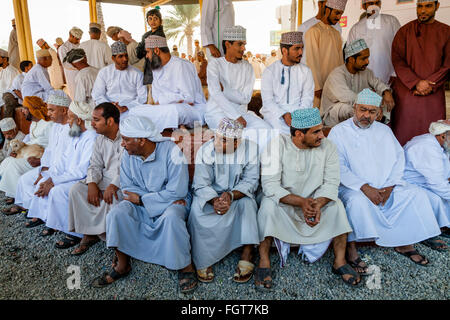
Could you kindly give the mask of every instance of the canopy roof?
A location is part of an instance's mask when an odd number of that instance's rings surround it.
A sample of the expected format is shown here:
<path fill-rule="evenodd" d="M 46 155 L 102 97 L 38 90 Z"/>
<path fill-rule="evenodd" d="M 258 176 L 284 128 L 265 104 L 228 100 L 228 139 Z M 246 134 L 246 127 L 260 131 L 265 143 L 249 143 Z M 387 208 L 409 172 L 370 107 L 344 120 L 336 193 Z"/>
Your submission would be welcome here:
<path fill-rule="evenodd" d="M 155 5 L 173 5 L 194 4 L 198 4 L 200 0 L 97 0 L 97 2 L 110 3 L 141 6 L 144 7 L 152 4 L 155 3 Z M 253 0 L 232 0 L 235 1 L 255 1 Z M 80 0 L 83 1 L 89 1 L 87 0 Z"/>

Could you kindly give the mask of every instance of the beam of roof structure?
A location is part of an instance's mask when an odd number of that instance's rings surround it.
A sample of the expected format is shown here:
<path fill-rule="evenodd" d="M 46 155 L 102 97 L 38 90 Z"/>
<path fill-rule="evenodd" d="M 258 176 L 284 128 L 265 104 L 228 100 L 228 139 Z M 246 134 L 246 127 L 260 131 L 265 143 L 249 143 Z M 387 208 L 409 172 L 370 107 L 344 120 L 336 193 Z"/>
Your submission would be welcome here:
<path fill-rule="evenodd" d="M 97 2 L 108 3 L 119 4 L 130 5 L 134 5 L 143 7 L 147 7 L 153 5 L 177 5 L 194 4 L 198 4 L 200 0 L 97 0 Z M 235 1 L 258 1 L 256 0 L 232 0 Z M 89 1 L 87 0 L 79 0 L 82 1 Z"/>

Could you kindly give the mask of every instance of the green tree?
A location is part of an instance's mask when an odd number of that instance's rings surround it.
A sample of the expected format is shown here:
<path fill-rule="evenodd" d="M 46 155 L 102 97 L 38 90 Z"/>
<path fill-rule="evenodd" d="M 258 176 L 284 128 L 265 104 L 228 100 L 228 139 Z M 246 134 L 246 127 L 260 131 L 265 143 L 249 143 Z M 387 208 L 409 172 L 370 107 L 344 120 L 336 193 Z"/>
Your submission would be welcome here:
<path fill-rule="evenodd" d="M 163 22 L 165 34 L 167 39 L 172 39 L 176 40 L 179 39 L 179 46 L 186 39 L 187 43 L 187 47 L 188 55 L 193 55 L 193 36 L 195 28 L 200 27 L 200 21 L 199 17 L 200 9 L 199 5 L 176 5 L 178 6 L 173 6 L 173 10 L 168 12 L 168 16 L 163 18 Z"/>

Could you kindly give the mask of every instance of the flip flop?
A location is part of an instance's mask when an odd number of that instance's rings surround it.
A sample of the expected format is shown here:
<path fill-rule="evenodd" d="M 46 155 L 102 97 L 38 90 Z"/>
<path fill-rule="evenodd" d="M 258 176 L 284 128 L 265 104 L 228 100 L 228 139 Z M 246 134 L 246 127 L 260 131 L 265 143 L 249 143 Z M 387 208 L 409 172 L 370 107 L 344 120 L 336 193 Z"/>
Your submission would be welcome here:
<path fill-rule="evenodd" d="M 13 206 L 7 209 L 2 210 L 3 213 L 8 216 L 24 212 L 25 211 L 21 208 L 17 206 Z"/>
<path fill-rule="evenodd" d="M 61 240 L 62 244 L 58 244 L 60 243 L 58 242 L 55 243 L 55 247 L 59 249 L 64 249 L 69 248 L 78 244 L 81 240 L 80 238 L 74 237 L 67 235 L 66 237 Z"/>
<path fill-rule="evenodd" d="M 187 293 L 192 291 L 196 289 L 198 284 L 198 282 L 194 272 L 183 272 L 179 271 L 178 274 L 178 286 L 180 290 L 181 293 Z M 183 283 L 183 280 L 187 280 L 185 281 Z"/>
<path fill-rule="evenodd" d="M 44 220 L 43 222 L 41 219 L 37 219 L 39 220 L 29 222 L 25 224 L 25 227 L 28 228 L 32 228 L 38 226 L 42 224 L 44 224 Z"/>
<path fill-rule="evenodd" d="M 213 281 L 215 276 L 213 271 L 209 272 L 207 272 L 208 268 L 203 268 L 205 269 L 199 269 L 196 271 L 198 280 L 204 283 L 209 283 Z"/>
<path fill-rule="evenodd" d="M 91 287 L 98 288 L 102 288 L 107 286 L 110 285 L 118 280 L 127 276 L 128 276 L 131 271 L 131 266 L 128 271 L 124 273 L 118 273 L 113 267 L 112 269 L 109 273 L 107 272 L 103 273 L 103 275 L 94 279 L 91 283 Z M 109 276 L 115 281 L 110 282 L 109 283 L 106 277 Z"/>
<path fill-rule="evenodd" d="M 53 235 L 56 231 L 57 230 L 47 227 L 45 227 L 43 231 L 40 234 L 40 236 L 44 237 Z"/>
<path fill-rule="evenodd" d="M 355 283 L 356 280 L 357 282 L 358 276 L 358 272 L 357 272 L 348 264 L 346 264 L 336 269 L 332 266 L 332 273 L 340 276 L 344 283 L 352 287 L 356 287 L 360 285 L 361 283 L 361 278 L 359 277 L 360 281 Z M 350 274 L 352 276 L 346 280 L 341 276 Z"/>
<path fill-rule="evenodd" d="M 98 239 L 88 241 L 88 242 L 83 243 L 82 241 L 80 242 L 78 247 L 74 249 L 75 250 L 71 252 L 71 255 L 76 256 L 82 255 L 83 254 L 92 246 L 100 241 L 100 239 L 96 238 Z M 78 248 L 80 250 L 76 252 L 75 252 Z"/>
<path fill-rule="evenodd" d="M 9 198 L 5 200 L 5 204 L 10 205 L 14 204 L 15 200 L 14 198 Z"/>
<path fill-rule="evenodd" d="M 249 281 L 253 275 L 254 270 L 255 266 L 254 264 L 248 261 L 242 260 L 240 260 L 237 265 L 235 275 L 234 273 L 233 281 L 239 283 L 245 283 Z"/>
<path fill-rule="evenodd" d="M 394 251 L 402 255 L 407 257 L 413 262 L 416 264 L 424 267 L 428 265 L 430 262 L 427 258 L 420 254 L 415 249 L 407 252 L 401 252 L 394 248 Z M 415 261 L 410 257 L 414 255 L 418 255 L 422 258 L 418 261 Z M 427 261 L 427 263 L 423 264 L 421 263 L 425 261 Z"/>
<path fill-rule="evenodd" d="M 428 239 L 421 242 L 420 243 L 432 249 L 440 252 L 444 252 L 447 251 L 448 247 L 444 241 L 440 240 L 436 237 L 435 237 Z"/>
<path fill-rule="evenodd" d="M 362 263 L 366 263 L 359 257 L 353 261 L 347 259 L 348 263 L 352 268 L 362 276 L 370 275 L 373 273 L 368 271 L 368 268 L 367 263 L 365 267 L 360 264 Z M 361 272 L 357 271 L 356 268 L 358 268 L 366 270 L 367 271 Z"/>
<path fill-rule="evenodd" d="M 255 270 L 255 278 L 254 276 L 255 282 L 255 286 L 256 290 L 263 292 L 271 292 L 273 287 L 273 279 L 267 280 L 263 279 L 270 276 L 272 279 L 272 272 L 271 268 L 261 268 L 257 267 Z"/>

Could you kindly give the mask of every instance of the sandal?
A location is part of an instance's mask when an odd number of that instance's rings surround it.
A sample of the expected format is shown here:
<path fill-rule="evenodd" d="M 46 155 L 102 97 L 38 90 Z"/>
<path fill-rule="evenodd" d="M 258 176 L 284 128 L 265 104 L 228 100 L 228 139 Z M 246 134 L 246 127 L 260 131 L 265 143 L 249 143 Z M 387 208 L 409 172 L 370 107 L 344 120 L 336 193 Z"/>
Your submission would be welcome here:
<path fill-rule="evenodd" d="M 253 273 L 255 266 L 254 264 L 248 261 L 242 260 L 240 260 L 237 265 L 233 280 L 238 283 L 245 283 L 249 281 L 253 275 Z"/>
<path fill-rule="evenodd" d="M 361 279 L 362 278 L 358 277 L 359 273 L 354 270 L 349 264 L 346 264 L 336 269 L 332 266 L 332 272 L 337 275 L 341 276 L 341 279 L 348 285 L 352 287 L 356 287 L 361 283 Z M 344 275 L 348 275 L 348 274 L 352 275 L 349 279 L 345 280 L 342 276 Z M 358 279 L 359 278 L 359 281 L 357 281 Z"/>
<path fill-rule="evenodd" d="M 32 228 L 38 226 L 45 223 L 44 222 L 44 221 L 40 219 L 37 219 L 37 220 L 26 223 L 25 226 L 27 228 Z"/>
<path fill-rule="evenodd" d="M 198 280 L 204 283 L 209 283 L 213 281 L 215 276 L 213 271 L 211 267 L 208 267 L 209 268 L 199 269 L 196 271 Z M 211 268 L 211 271 L 209 273 L 208 270 L 210 268 Z"/>
<path fill-rule="evenodd" d="M 373 273 L 368 271 L 368 267 L 366 263 L 359 257 L 353 261 L 347 259 L 349 265 L 358 273 L 362 276 L 370 275 Z M 362 263 L 366 264 L 365 266 L 361 265 Z M 361 270 L 363 270 L 363 272 L 358 271 L 358 269 Z"/>
<path fill-rule="evenodd" d="M 437 237 L 433 237 L 433 238 L 428 239 L 421 242 L 420 243 L 431 248 L 432 249 L 441 252 L 447 251 L 448 247 L 444 241 L 440 240 L 439 241 Z"/>
<path fill-rule="evenodd" d="M 55 243 L 55 247 L 59 249 L 64 249 L 69 248 L 78 244 L 81 240 L 80 238 L 69 236 L 71 235 L 67 235 L 67 236 L 58 242 Z M 61 244 L 59 243 L 62 242 Z"/>
<path fill-rule="evenodd" d="M 91 283 L 91 287 L 98 288 L 102 288 L 107 286 L 122 278 L 126 277 L 130 272 L 131 270 L 131 266 L 128 271 L 124 273 L 118 273 L 113 267 L 112 269 L 109 273 L 107 272 L 103 273 L 103 275 L 94 279 Z M 111 277 L 114 281 L 108 283 L 107 276 Z"/>
<path fill-rule="evenodd" d="M 48 227 L 45 227 L 43 231 L 40 234 L 40 236 L 45 237 L 45 236 L 49 236 L 54 234 L 56 230 Z"/>
<path fill-rule="evenodd" d="M 416 264 L 420 265 L 421 266 L 426 266 L 428 265 L 430 261 L 425 257 L 417 252 L 415 249 L 407 252 L 401 252 L 394 248 L 394 251 L 402 255 L 407 257 Z M 421 257 L 422 258 L 418 261 L 413 260 L 410 256 L 417 255 Z M 427 262 L 425 263 L 421 263 L 425 261 Z"/>
<path fill-rule="evenodd" d="M 261 268 L 257 267 L 255 270 L 255 286 L 257 290 L 265 292 L 270 292 L 272 289 L 273 285 L 273 281 L 272 279 L 266 280 L 263 279 L 267 277 L 272 277 L 272 273 L 271 268 Z"/>
<path fill-rule="evenodd" d="M 181 293 L 187 293 L 192 291 L 197 288 L 198 283 L 197 279 L 195 275 L 195 272 L 183 272 L 179 271 L 178 274 L 178 285 Z"/>
<path fill-rule="evenodd" d="M 13 206 L 7 209 L 2 210 L 3 213 L 8 216 L 10 215 L 19 214 L 17 213 L 22 213 L 24 210 L 21 208 L 17 206 Z"/>
<path fill-rule="evenodd" d="M 442 232 L 440 236 L 443 237 L 450 238 L 450 228 L 448 228 L 443 231 Z"/>
<path fill-rule="evenodd" d="M 87 241 L 89 242 L 83 242 L 81 241 L 78 247 L 74 249 L 71 253 L 71 255 L 76 256 L 81 255 L 86 252 L 89 248 L 100 241 L 100 239 L 96 238 L 98 239 Z"/>
<path fill-rule="evenodd" d="M 14 204 L 15 200 L 14 198 L 9 198 L 5 200 L 5 204 L 7 205 L 11 205 Z"/>

